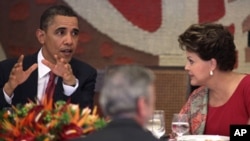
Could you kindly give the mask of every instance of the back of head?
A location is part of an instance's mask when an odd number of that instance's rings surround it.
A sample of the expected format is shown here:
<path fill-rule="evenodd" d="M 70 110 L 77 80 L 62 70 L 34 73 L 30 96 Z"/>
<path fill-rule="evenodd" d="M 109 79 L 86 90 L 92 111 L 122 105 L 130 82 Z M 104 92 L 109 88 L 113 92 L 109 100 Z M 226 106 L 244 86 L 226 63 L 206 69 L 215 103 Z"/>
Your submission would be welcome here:
<path fill-rule="evenodd" d="M 154 78 L 154 76 L 152 72 L 148 69 L 139 66 L 133 65 L 126 65 L 122 66 L 115 66 L 108 69 L 106 73 L 100 97 L 100 104 L 102 109 L 105 114 L 110 116 L 113 117 L 117 117 L 126 115 L 127 116 L 133 116 L 137 114 L 137 101 L 140 97 L 144 97 L 144 98 L 149 100 L 150 96 L 149 91 L 149 86 L 153 84 Z"/>
<path fill-rule="evenodd" d="M 45 30 L 47 29 L 49 25 L 52 21 L 55 16 L 59 15 L 63 16 L 76 17 L 76 18 L 78 17 L 76 13 L 69 7 L 62 5 L 55 5 L 50 7 L 44 11 L 40 18 L 40 29 Z"/>
<path fill-rule="evenodd" d="M 236 62 L 236 48 L 233 40 L 234 40 L 233 36 L 231 34 L 227 29 L 227 28 L 220 24 L 211 23 L 207 23 L 205 24 L 194 24 L 189 27 L 185 32 L 180 35 L 178 40 L 182 49 L 191 52 L 197 53 L 201 59 L 206 61 L 211 59 L 214 58 L 217 62 L 218 69 L 222 71 L 232 71 Z"/>

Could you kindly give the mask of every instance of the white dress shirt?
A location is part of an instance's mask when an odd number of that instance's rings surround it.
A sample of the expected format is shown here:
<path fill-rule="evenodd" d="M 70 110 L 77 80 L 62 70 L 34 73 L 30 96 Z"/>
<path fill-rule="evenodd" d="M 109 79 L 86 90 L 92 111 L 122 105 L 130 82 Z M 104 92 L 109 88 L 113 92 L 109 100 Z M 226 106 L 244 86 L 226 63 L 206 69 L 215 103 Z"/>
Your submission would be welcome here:
<path fill-rule="evenodd" d="M 38 79 L 37 96 L 38 100 L 40 101 L 43 97 L 45 93 L 45 90 L 47 86 L 48 80 L 49 82 L 49 76 L 50 68 L 49 68 L 41 62 L 44 58 L 42 54 L 42 50 L 41 48 L 38 54 L 37 60 L 38 64 Z M 63 83 L 64 94 L 67 96 L 69 96 L 74 93 L 77 88 L 79 84 L 78 79 L 76 79 L 76 85 L 74 86 L 70 86 Z M 10 104 L 12 103 L 12 98 L 14 97 L 14 93 L 10 98 L 3 90 L 6 101 Z M 57 76 L 55 80 L 57 83 L 58 78 Z"/>

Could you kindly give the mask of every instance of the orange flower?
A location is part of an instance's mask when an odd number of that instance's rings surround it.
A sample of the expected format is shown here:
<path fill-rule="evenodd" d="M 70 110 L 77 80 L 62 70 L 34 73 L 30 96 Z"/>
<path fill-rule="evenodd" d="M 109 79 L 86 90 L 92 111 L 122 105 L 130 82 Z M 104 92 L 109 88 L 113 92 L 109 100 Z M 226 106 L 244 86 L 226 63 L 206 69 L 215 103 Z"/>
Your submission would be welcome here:
<path fill-rule="evenodd" d="M 25 141 L 34 140 L 46 140 L 50 141 L 57 140 L 66 140 L 72 138 L 79 137 L 82 135 L 87 134 L 94 131 L 99 129 L 106 125 L 106 121 L 97 115 L 97 107 L 94 108 L 92 114 L 89 108 L 80 109 L 78 105 L 70 104 L 69 102 L 61 101 L 56 102 L 54 106 L 52 103 L 53 100 L 49 99 L 43 99 L 41 103 L 37 102 L 37 103 L 30 101 L 26 104 L 21 106 L 13 106 L 11 111 L 2 111 L 0 115 L 0 119 L 3 119 L 0 122 L 0 137 L 7 141 L 20 140 L 27 140 Z"/>

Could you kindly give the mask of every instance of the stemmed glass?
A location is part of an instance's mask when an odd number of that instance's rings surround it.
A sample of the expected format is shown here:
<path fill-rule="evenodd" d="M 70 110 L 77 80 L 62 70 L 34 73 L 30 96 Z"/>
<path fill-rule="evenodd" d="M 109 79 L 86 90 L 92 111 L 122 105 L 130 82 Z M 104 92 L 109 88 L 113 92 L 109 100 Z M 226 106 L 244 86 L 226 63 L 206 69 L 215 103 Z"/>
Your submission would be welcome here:
<path fill-rule="evenodd" d="M 179 137 L 188 132 L 189 131 L 189 127 L 188 116 L 187 114 L 175 114 L 173 115 L 172 124 L 172 131 L 177 134 L 177 137 Z"/>
<path fill-rule="evenodd" d="M 149 120 L 146 126 L 147 129 L 152 132 L 153 135 L 158 138 L 162 137 L 165 133 L 165 120 L 164 111 L 162 110 L 155 110 L 153 115 L 152 116 Z"/>

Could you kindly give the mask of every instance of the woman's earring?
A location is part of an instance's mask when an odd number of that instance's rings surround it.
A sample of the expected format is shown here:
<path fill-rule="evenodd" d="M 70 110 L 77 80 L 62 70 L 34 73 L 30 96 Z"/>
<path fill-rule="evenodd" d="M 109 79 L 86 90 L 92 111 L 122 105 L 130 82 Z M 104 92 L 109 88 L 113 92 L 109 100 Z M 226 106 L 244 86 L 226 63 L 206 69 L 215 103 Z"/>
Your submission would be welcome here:
<path fill-rule="evenodd" d="M 213 76 L 213 71 L 211 69 L 210 74 L 210 76 Z"/>

